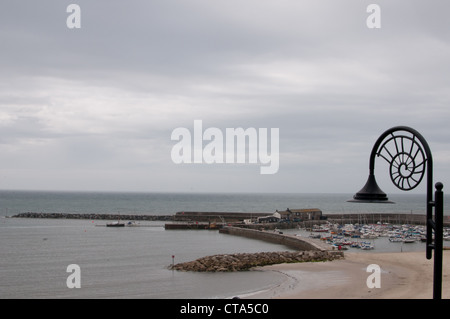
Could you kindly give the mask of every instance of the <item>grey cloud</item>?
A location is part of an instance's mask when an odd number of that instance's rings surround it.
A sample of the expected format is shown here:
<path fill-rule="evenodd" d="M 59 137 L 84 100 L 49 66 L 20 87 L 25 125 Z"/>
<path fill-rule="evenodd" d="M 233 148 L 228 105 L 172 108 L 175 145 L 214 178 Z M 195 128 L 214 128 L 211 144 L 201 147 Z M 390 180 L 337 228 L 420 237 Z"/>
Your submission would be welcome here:
<path fill-rule="evenodd" d="M 98 170 L 95 188 L 111 188 L 109 176 L 116 181 L 122 176 L 125 189 L 135 187 L 130 177 L 155 175 L 150 183 L 141 178 L 138 186 L 159 191 L 158 184 L 166 190 L 183 190 L 183 186 L 173 186 L 180 176 L 206 181 L 210 178 L 234 178 L 219 189 L 249 189 L 257 182 L 260 190 L 293 191 L 287 185 L 296 184 L 296 191 L 314 191 L 297 181 L 315 179 L 311 185 L 319 186 L 329 173 L 334 172 L 334 182 L 328 185 L 328 191 L 352 189 L 355 177 L 348 178 L 352 167 L 358 167 L 365 174 L 368 153 L 377 136 L 391 126 L 402 124 L 415 127 L 431 140 L 441 163 L 446 161 L 449 131 L 448 127 L 450 30 L 447 17 L 450 6 L 446 1 L 377 1 L 382 9 L 382 29 L 370 31 L 365 24 L 367 2 L 343 1 L 201 1 L 78 1 L 82 11 L 82 29 L 70 30 L 65 26 L 67 1 L 8 1 L 0 9 L 0 68 L 0 146 L 3 151 L 3 167 L 14 168 L 16 158 L 34 151 L 40 168 L 48 172 L 71 168 L 79 175 L 66 173 L 67 182 L 53 174 L 46 187 L 82 188 L 86 185 L 79 176 L 89 179 L 93 170 Z M 176 166 L 170 161 L 171 131 L 179 126 L 192 127 L 194 119 L 202 119 L 206 127 L 280 127 L 280 172 L 274 176 L 260 177 L 254 167 Z M 25 175 L 34 169 L 30 162 L 19 162 L 24 170 L 15 173 Z M 196 190 L 214 190 L 209 187 L 193 186 Z M 338 181 L 344 178 L 348 182 L 343 186 Z M 42 173 L 32 172 L 37 179 Z"/>

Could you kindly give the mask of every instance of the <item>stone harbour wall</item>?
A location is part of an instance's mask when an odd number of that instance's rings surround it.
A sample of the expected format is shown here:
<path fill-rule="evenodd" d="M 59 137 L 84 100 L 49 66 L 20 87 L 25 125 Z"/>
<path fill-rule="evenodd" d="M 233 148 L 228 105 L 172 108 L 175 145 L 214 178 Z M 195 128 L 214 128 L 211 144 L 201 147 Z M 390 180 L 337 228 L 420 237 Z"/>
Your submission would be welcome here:
<path fill-rule="evenodd" d="M 208 272 L 225 272 L 244 271 L 256 267 L 275 264 L 286 263 L 311 262 L 326 261 L 345 258 L 343 252 L 339 251 L 321 251 L 316 250 L 312 251 L 295 251 L 248 253 L 226 254 L 203 257 L 193 261 L 177 264 L 169 266 L 169 269 L 181 271 Z"/>
<path fill-rule="evenodd" d="M 277 244 L 283 245 L 299 250 L 317 250 L 322 251 L 333 250 L 332 246 L 317 239 L 310 238 L 284 234 L 282 232 L 272 231 L 264 231 L 231 226 L 229 227 L 225 227 L 220 230 L 221 233 L 240 236 L 261 240 Z"/>

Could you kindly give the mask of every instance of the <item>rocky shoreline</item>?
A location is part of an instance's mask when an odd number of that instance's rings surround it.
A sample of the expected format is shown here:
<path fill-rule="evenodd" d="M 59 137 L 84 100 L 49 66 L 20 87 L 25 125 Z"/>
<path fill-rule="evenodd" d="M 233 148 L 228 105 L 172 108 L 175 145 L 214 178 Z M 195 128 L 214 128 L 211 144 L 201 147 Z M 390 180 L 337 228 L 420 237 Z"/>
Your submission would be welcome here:
<path fill-rule="evenodd" d="M 203 257 L 193 261 L 170 265 L 168 268 L 172 270 L 202 272 L 226 272 L 245 271 L 255 267 L 277 264 L 286 263 L 312 262 L 327 261 L 344 258 L 343 252 L 339 251 L 283 251 L 281 252 L 269 252 L 249 253 L 227 254 L 216 255 Z"/>

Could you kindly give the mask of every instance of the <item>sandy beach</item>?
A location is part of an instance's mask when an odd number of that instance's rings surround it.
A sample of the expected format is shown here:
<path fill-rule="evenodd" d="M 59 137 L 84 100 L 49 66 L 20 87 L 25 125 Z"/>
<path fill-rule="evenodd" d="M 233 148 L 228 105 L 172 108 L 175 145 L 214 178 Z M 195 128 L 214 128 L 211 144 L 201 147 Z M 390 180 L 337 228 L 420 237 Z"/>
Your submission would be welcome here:
<path fill-rule="evenodd" d="M 424 252 L 367 253 L 359 252 L 354 253 L 345 253 L 345 259 L 325 262 L 286 264 L 281 264 L 262 267 L 257 270 L 283 273 L 286 277 L 286 281 L 279 285 L 270 289 L 247 297 L 265 299 L 273 298 L 288 299 L 393 299 L 431 299 L 433 295 L 433 259 L 427 260 Z M 445 250 L 443 260 L 443 281 L 442 298 L 450 299 L 450 250 Z M 374 272 L 367 272 L 367 267 L 372 264 L 380 266 L 380 288 L 368 288 L 367 280 Z"/>

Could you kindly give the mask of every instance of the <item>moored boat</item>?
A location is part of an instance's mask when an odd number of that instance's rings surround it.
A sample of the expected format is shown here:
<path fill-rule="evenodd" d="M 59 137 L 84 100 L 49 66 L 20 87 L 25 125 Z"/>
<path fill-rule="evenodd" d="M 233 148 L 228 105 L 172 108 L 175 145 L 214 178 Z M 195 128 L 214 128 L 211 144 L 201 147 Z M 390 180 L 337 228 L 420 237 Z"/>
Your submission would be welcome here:
<path fill-rule="evenodd" d="M 373 245 L 369 242 L 361 242 L 361 247 L 359 247 L 363 250 L 371 250 L 375 248 L 374 245 Z"/>
<path fill-rule="evenodd" d="M 410 238 L 406 237 L 403 239 L 403 243 L 414 243 L 416 240 L 414 238 Z"/>
<path fill-rule="evenodd" d="M 134 221 L 131 221 L 127 223 L 126 226 L 129 227 L 137 227 L 140 225 Z"/>
<path fill-rule="evenodd" d="M 106 226 L 109 227 L 124 227 L 125 225 L 126 224 L 119 221 L 115 221 L 117 222 L 107 223 Z"/>

